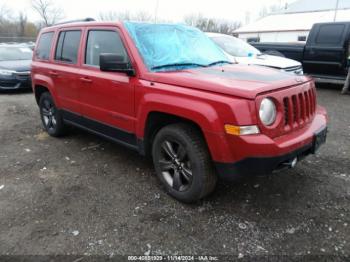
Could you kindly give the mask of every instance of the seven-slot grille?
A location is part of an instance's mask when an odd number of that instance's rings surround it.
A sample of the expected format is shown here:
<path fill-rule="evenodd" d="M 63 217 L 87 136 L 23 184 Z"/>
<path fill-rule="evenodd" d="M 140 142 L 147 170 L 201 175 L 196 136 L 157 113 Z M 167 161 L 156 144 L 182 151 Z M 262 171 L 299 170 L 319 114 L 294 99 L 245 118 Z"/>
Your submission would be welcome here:
<path fill-rule="evenodd" d="M 315 113 L 316 109 L 316 94 L 314 88 L 309 89 L 283 98 L 284 118 L 284 124 L 285 128 L 295 128 L 301 126 L 310 121 L 313 117 Z"/>

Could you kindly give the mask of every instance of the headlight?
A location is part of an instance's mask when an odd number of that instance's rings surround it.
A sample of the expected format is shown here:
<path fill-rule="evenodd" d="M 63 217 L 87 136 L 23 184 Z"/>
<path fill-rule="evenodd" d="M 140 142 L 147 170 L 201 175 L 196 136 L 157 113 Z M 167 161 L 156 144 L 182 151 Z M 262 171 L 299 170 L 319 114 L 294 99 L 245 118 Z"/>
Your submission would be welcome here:
<path fill-rule="evenodd" d="M 1 70 L 0 68 L 0 75 L 7 76 L 11 76 L 14 72 L 15 74 L 15 71 L 7 70 Z"/>
<path fill-rule="evenodd" d="M 259 115 L 260 119 L 264 125 L 269 126 L 273 124 L 275 122 L 277 113 L 275 103 L 269 98 L 264 98 L 261 102 L 259 111 Z"/>

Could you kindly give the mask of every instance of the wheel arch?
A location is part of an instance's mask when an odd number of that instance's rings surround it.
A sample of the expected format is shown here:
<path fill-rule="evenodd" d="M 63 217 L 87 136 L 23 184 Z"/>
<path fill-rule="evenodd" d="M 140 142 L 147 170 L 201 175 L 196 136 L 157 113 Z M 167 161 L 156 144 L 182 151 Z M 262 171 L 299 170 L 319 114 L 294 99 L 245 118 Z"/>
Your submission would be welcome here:
<path fill-rule="evenodd" d="M 162 127 L 166 124 L 177 122 L 183 122 L 191 124 L 199 129 L 208 147 L 211 156 L 213 160 L 217 160 L 224 159 L 229 152 L 229 147 L 226 140 L 223 139 L 224 127 L 218 111 L 213 105 L 204 101 L 190 98 L 158 93 L 159 94 L 148 94 L 140 101 L 137 116 L 138 121 L 136 123 L 135 129 L 139 142 L 139 147 L 141 154 L 149 154 L 149 149 L 152 144 L 152 139 L 161 126 Z M 155 121 L 162 123 L 155 127 L 155 124 L 149 124 Z M 149 131 L 153 129 L 153 133 Z"/>
<path fill-rule="evenodd" d="M 184 117 L 173 114 L 163 112 L 159 111 L 150 111 L 147 117 L 146 122 L 144 129 L 143 146 L 143 153 L 147 156 L 151 156 L 152 145 L 155 137 L 158 132 L 164 127 L 172 124 L 179 123 L 183 123 L 193 127 L 201 134 L 205 141 L 205 135 L 202 129 L 199 124 L 192 120 Z"/>
<path fill-rule="evenodd" d="M 51 95 L 57 107 L 58 106 L 59 107 L 58 101 L 57 100 L 59 99 L 56 99 L 56 94 L 53 81 L 52 80 L 52 79 L 44 75 L 40 74 L 35 74 L 33 77 L 33 90 L 37 104 L 39 103 L 40 96 L 45 92 L 49 92 Z"/>
<path fill-rule="evenodd" d="M 48 92 L 50 93 L 50 90 L 46 87 L 42 85 L 37 85 L 34 87 L 34 91 L 35 99 L 38 105 L 39 105 L 40 98 L 43 93 Z"/>

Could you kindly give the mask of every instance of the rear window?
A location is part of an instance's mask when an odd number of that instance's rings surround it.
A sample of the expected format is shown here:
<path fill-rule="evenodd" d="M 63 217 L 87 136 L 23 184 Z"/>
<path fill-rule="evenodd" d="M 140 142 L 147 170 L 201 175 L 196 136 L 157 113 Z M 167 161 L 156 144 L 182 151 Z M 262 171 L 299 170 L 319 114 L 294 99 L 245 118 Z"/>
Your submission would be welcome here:
<path fill-rule="evenodd" d="M 75 31 L 63 31 L 60 33 L 56 49 L 55 56 L 55 60 L 76 64 L 77 63 L 78 55 L 79 48 L 81 35 L 81 31 L 77 30 Z"/>
<path fill-rule="evenodd" d="M 49 60 L 51 47 L 53 37 L 54 33 L 53 32 L 49 32 L 47 33 L 43 33 L 40 38 L 38 43 L 38 47 L 36 48 L 36 52 L 35 54 L 37 59 Z"/>
<path fill-rule="evenodd" d="M 342 39 L 345 26 L 344 24 L 337 24 L 333 25 L 329 24 L 330 25 L 321 25 L 320 28 L 319 32 L 316 39 L 316 43 L 321 44 L 335 44 L 340 43 Z"/>

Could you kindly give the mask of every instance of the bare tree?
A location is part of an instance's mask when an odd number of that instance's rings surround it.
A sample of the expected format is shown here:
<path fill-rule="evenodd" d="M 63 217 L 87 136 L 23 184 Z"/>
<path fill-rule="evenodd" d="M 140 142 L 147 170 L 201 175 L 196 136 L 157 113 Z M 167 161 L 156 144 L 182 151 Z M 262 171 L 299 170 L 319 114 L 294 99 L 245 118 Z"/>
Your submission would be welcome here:
<path fill-rule="evenodd" d="M 100 13 L 99 15 L 99 19 L 103 21 L 131 21 L 129 20 L 138 21 L 152 21 L 154 18 L 149 13 L 141 11 L 137 13 L 130 13 L 129 11 L 119 12 L 109 11 L 111 12 L 104 13 Z"/>
<path fill-rule="evenodd" d="M 249 24 L 251 20 L 251 12 L 247 11 L 245 13 L 245 24 Z"/>
<path fill-rule="evenodd" d="M 23 37 L 24 35 L 25 37 L 25 31 L 27 23 L 27 16 L 24 12 L 20 12 L 19 15 L 18 23 L 19 29 L 19 36 Z"/>
<path fill-rule="evenodd" d="M 207 18 L 200 14 L 191 14 L 189 15 L 184 17 L 184 22 L 188 25 L 196 27 L 203 31 L 208 32 L 214 32 L 232 35 L 234 32 L 241 24 L 239 21 L 231 21 L 220 19 L 211 18 Z"/>
<path fill-rule="evenodd" d="M 201 23 L 199 22 L 204 20 L 203 16 L 199 13 L 197 14 L 190 14 L 184 17 L 184 20 L 185 24 L 189 25 L 190 26 L 195 26 L 195 27 L 199 25 Z"/>
<path fill-rule="evenodd" d="M 2 5 L 0 7 L 0 24 L 4 22 L 5 21 L 9 20 L 10 12 L 11 14 L 10 9 L 7 8 L 7 6 L 3 5 Z"/>
<path fill-rule="evenodd" d="M 129 11 L 120 12 L 110 11 L 111 12 L 101 13 L 99 15 L 99 19 L 103 21 L 126 21 L 131 20 L 131 16 Z"/>
<path fill-rule="evenodd" d="M 259 18 L 262 18 L 267 16 L 271 14 L 272 13 L 276 13 L 288 8 L 288 3 L 285 3 L 285 5 L 282 4 L 280 0 L 279 4 L 275 4 L 268 6 L 263 6 L 259 12 Z"/>
<path fill-rule="evenodd" d="M 141 11 L 137 13 L 132 16 L 132 20 L 137 21 L 153 21 L 154 19 L 149 13 L 142 11 Z"/>
<path fill-rule="evenodd" d="M 43 21 L 43 25 L 46 26 L 50 26 L 54 24 L 58 21 L 64 18 L 64 13 L 62 9 L 56 6 L 52 0 L 32 0 L 32 7 L 40 16 Z"/>

